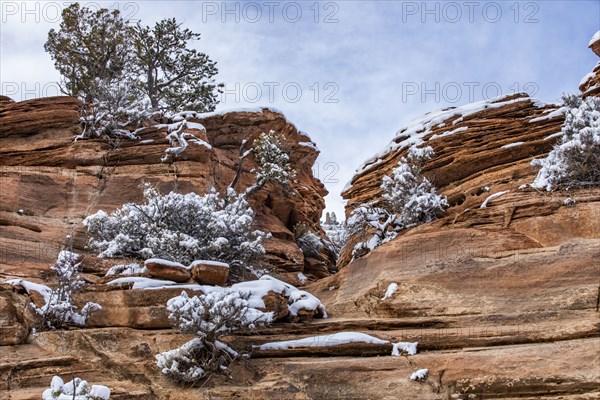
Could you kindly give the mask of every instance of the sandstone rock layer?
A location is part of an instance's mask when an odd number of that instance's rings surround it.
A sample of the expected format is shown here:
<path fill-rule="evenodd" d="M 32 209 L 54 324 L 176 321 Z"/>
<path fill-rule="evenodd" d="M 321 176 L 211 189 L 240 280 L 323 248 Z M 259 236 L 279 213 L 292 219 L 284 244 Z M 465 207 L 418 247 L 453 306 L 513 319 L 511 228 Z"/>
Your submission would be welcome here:
<path fill-rule="evenodd" d="M 141 183 L 147 182 L 158 186 L 163 193 L 171 191 L 204 193 L 213 187 L 223 191 L 231 181 L 238 166 L 240 146 L 243 140 L 251 141 L 261 133 L 273 130 L 286 136 L 285 145 L 290 154 L 292 167 L 298 172 L 297 182 L 292 185 L 295 193 L 276 186 L 268 186 L 251 197 L 250 202 L 256 213 L 256 228 L 272 233 L 273 237 L 265 243 L 267 250 L 266 261 L 280 272 L 304 270 L 304 258 L 294 239 L 293 229 L 297 223 L 306 223 L 321 235 L 319 221 L 324 205 L 323 196 L 327 193 L 322 183 L 313 176 L 311 169 L 318 155 L 308 136 L 300 132 L 280 113 L 266 109 L 242 112 L 204 114 L 190 121 L 204 125 L 205 129 L 193 132 L 209 146 L 193 143 L 172 162 L 160 162 L 168 145 L 166 128 L 147 127 L 138 139 L 103 138 L 90 140 L 72 140 L 82 131 L 78 120 L 80 104 L 75 98 L 55 97 L 17 102 L 0 102 L 0 171 L 1 195 L 0 216 L 2 257 L 0 261 L 0 276 L 34 276 L 47 269 L 63 246 L 67 235 L 72 234 L 76 251 L 83 252 L 87 237 L 81 224 L 82 219 L 100 209 L 109 212 L 128 202 L 140 201 L 142 197 Z M 237 189 L 242 190 L 255 183 L 251 170 L 255 165 L 252 157 L 246 157 Z M 327 274 L 334 269 L 333 255 L 323 251 L 321 258 Z"/>

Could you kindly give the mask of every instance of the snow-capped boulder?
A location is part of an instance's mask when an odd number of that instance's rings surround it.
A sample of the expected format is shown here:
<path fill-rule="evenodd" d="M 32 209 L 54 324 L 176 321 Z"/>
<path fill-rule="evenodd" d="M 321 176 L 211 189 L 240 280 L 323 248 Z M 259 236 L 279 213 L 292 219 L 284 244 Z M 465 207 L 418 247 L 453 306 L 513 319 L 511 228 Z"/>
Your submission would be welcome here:
<path fill-rule="evenodd" d="M 191 277 L 190 270 L 180 263 L 154 258 L 146 260 L 144 264 L 147 269 L 150 276 L 161 279 L 182 283 L 188 281 Z"/>
<path fill-rule="evenodd" d="M 196 260 L 189 267 L 192 276 L 195 281 L 201 284 L 219 286 L 225 286 L 227 283 L 229 275 L 229 265 L 225 263 L 205 260 Z"/>

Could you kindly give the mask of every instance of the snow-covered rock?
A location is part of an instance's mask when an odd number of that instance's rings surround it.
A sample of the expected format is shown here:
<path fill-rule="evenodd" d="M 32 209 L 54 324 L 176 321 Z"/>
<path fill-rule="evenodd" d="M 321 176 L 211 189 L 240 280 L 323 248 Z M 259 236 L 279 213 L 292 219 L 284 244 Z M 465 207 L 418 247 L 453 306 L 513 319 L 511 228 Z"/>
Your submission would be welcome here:
<path fill-rule="evenodd" d="M 188 281 L 191 278 L 191 274 L 188 268 L 179 263 L 157 258 L 152 258 L 145 261 L 144 264 L 149 274 L 153 277 L 176 282 L 181 283 Z"/>
<path fill-rule="evenodd" d="M 416 381 L 424 381 L 427 377 L 429 373 L 429 370 L 427 369 L 418 369 L 420 370 L 416 370 L 410 377 L 411 380 Z"/>
<path fill-rule="evenodd" d="M 229 265 L 226 263 L 203 260 L 198 260 L 191 263 L 188 268 L 191 270 L 191 275 L 195 281 L 201 284 L 219 286 L 224 286 L 227 284 L 229 277 Z"/>

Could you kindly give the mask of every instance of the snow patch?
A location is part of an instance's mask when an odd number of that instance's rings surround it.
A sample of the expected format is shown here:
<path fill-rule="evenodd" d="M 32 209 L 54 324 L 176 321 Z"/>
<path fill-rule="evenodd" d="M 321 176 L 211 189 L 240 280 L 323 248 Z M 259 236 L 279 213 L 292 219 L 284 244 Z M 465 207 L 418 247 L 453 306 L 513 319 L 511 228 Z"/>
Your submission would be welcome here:
<path fill-rule="evenodd" d="M 133 283 L 132 289 L 143 289 L 153 287 L 162 287 L 176 285 L 176 282 L 164 280 L 157 280 L 149 278 L 141 277 L 126 277 L 113 280 L 107 283 L 107 285 L 119 285 L 124 284 Z"/>
<path fill-rule="evenodd" d="M 410 376 L 410 378 L 411 380 L 416 381 L 424 381 L 427 377 L 429 373 L 429 370 L 427 369 L 420 369 L 416 371 Z"/>
<path fill-rule="evenodd" d="M 394 356 L 401 356 L 402 352 L 404 352 L 408 354 L 409 355 L 415 355 L 417 354 L 417 350 L 418 342 L 399 342 L 393 344 L 393 347 L 391 355 Z"/>
<path fill-rule="evenodd" d="M 599 41 L 600 41 L 600 30 L 596 32 L 591 39 L 588 45 L 588 47 L 590 47 L 595 43 Z"/>
<path fill-rule="evenodd" d="M 180 263 L 167 260 L 159 258 L 151 258 L 146 260 L 145 260 L 144 264 L 147 266 L 148 264 L 153 263 L 154 263 L 165 266 L 175 268 L 187 269 L 187 267 L 186 267 Z"/>
<path fill-rule="evenodd" d="M 299 272 L 297 275 L 297 277 L 301 284 L 303 284 L 307 283 L 308 279 L 302 272 Z"/>
<path fill-rule="evenodd" d="M 386 344 L 390 342 L 370 335 L 358 332 L 339 332 L 329 335 L 319 335 L 295 340 L 274 342 L 268 343 L 258 346 L 259 350 L 285 350 L 293 348 L 299 348 L 308 347 L 313 348 L 335 346 L 353 343 Z"/>
<path fill-rule="evenodd" d="M 524 142 L 516 142 L 512 143 L 501 146 L 501 148 L 508 148 L 520 146 L 524 144 Z"/>
<path fill-rule="evenodd" d="M 143 274 L 149 272 L 145 266 L 143 267 L 136 263 L 126 265 L 116 265 L 110 268 L 104 276 L 125 275 Z"/>
<path fill-rule="evenodd" d="M 544 116 L 539 117 L 531 119 L 527 122 L 532 123 L 533 123 L 541 121 L 550 120 L 559 117 L 564 116 L 566 111 L 565 108 L 562 108 L 562 107 L 555 110 L 545 110 L 548 111 Z"/>
<path fill-rule="evenodd" d="M 229 264 L 222 262 L 207 260 L 194 260 L 188 267 L 188 269 L 192 269 L 194 266 L 199 265 L 205 265 L 223 267 L 229 268 Z"/>
<path fill-rule="evenodd" d="M 544 138 L 544 140 L 547 140 L 557 137 L 564 135 L 563 134 L 562 130 L 561 132 L 558 132 L 550 135 Z"/>
<path fill-rule="evenodd" d="M 49 287 L 44 285 L 31 282 L 21 279 L 11 279 L 13 280 L 8 280 L 3 283 L 9 284 L 13 286 L 22 286 L 29 295 L 31 291 L 35 291 L 41 294 L 46 304 L 49 302 L 52 291 Z"/>
<path fill-rule="evenodd" d="M 499 192 L 492 194 L 486 198 L 486 200 L 481 204 L 480 208 L 482 209 L 487 208 L 487 205 L 489 201 L 493 199 L 501 196 L 509 192 L 510 191 L 502 191 L 500 192 Z"/>
<path fill-rule="evenodd" d="M 382 301 L 387 299 L 391 297 L 398 288 L 398 284 L 396 283 L 390 283 L 384 295 L 381 299 Z"/>
<path fill-rule="evenodd" d="M 299 142 L 298 145 L 305 147 L 314 148 L 312 149 L 318 150 L 318 149 L 315 143 L 311 142 Z"/>
<path fill-rule="evenodd" d="M 590 80 L 595 77 L 595 73 L 593 72 L 589 72 L 582 78 L 579 84 L 579 86 L 581 86 L 585 84 Z"/>
<path fill-rule="evenodd" d="M 431 136 L 429 139 L 430 140 L 439 138 L 452 135 L 456 133 L 461 132 L 468 130 L 468 127 L 460 127 L 450 131 L 446 131 L 440 134 L 436 134 Z"/>

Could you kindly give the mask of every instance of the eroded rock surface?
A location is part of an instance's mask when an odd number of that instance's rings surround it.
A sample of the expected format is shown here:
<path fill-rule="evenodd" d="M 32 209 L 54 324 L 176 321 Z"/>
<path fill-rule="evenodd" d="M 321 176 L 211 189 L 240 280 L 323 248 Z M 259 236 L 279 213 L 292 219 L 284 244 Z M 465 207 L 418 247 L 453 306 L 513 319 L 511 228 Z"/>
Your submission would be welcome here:
<path fill-rule="evenodd" d="M 100 209 L 110 212 L 128 202 L 139 202 L 142 198 L 141 183 L 146 182 L 157 185 L 164 194 L 170 191 L 206 193 L 212 186 L 222 191 L 230 184 L 238 166 L 240 146 L 243 140 L 251 141 L 261 133 L 272 130 L 285 135 L 292 166 L 297 172 L 297 182 L 292 185 L 295 193 L 277 186 L 268 186 L 251 196 L 250 203 L 256 213 L 256 228 L 272 233 L 273 237 L 265 243 L 267 253 L 266 260 L 280 272 L 305 270 L 304 256 L 296 244 L 293 232 L 295 224 L 306 223 L 321 235 L 319 221 L 327 192 L 321 182 L 313 176 L 311 169 L 319 153 L 306 134 L 300 132 L 281 113 L 265 109 L 255 111 L 205 114 L 189 120 L 204 126 L 205 130 L 193 130 L 194 135 L 209 144 L 193 143 L 172 162 L 160 162 L 169 146 L 166 128 L 147 127 L 139 139 L 116 139 L 72 140 L 82 131 L 78 120 L 80 104 L 76 99 L 68 97 L 54 97 L 17 102 L 0 102 L 0 178 L 2 185 L 0 211 L 0 242 L 4 256 L 0 261 L 0 276 L 34 276 L 47 269 L 61 249 L 68 234 L 72 234 L 76 251 L 83 252 L 87 239 L 81 220 Z M 306 275 L 322 278 L 334 270 L 333 255 L 324 251 L 320 256 L 324 269 L 312 274 L 310 270 L 314 263 L 307 264 Z M 246 157 L 237 189 L 242 190 L 255 183 L 251 170 L 255 167 L 252 157 Z"/>
<path fill-rule="evenodd" d="M 300 322 L 285 322 L 225 339 L 253 355 L 252 359 L 235 363 L 230 376 L 214 376 L 199 389 L 177 386 L 163 377 L 154 362 L 154 354 L 177 347 L 192 337 L 169 330 L 165 301 L 181 293 L 179 289 L 138 290 L 104 285 L 110 278 L 100 277 L 113 263 L 87 256 L 82 263 L 90 284 L 76 300 L 80 303 L 92 299 L 105 307 L 91 318 L 88 329 L 43 332 L 26 337 L 34 321 L 22 290 L 6 285 L 0 286 L 1 327 L 0 393 L 12 399 L 38 399 L 53 375 L 76 376 L 111 387 L 114 399 L 397 399 L 541 399 L 588 400 L 600 398 L 600 188 L 548 193 L 529 188 L 537 172 L 529 165 L 531 158 L 544 156 L 552 147 L 563 120 L 555 105 L 542 105 L 520 93 L 462 118 L 453 115 L 432 125 L 419 137 L 433 147 L 437 155 L 424 169 L 452 204 L 444 218 L 407 231 L 354 262 L 346 249 L 340 272 L 304 286 L 324 303 L 331 318 Z M 79 165 L 82 159 L 93 160 L 99 154 L 116 157 L 100 140 L 71 144 L 75 121 L 64 123 L 74 105 L 63 99 L 46 101 L 41 144 L 11 135 L 14 159 L 44 167 L 16 178 L 15 161 L 1 175 L 8 182 L 9 204 L 2 203 L 2 242 L 13 247 L 2 265 L 2 273 L 35 277 L 46 271 L 53 257 L 40 261 L 30 254 L 48 238 L 61 239 L 88 211 L 137 199 L 141 164 L 147 175 L 168 189 L 175 183 L 166 178 L 172 166 L 146 161 L 162 157 L 166 144 L 150 144 L 142 153 L 124 144 L 121 151 L 129 163 L 119 164 L 106 180 L 93 176 L 100 164 Z M 174 162 L 180 188 L 206 184 L 200 177 L 225 177 L 218 185 L 230 181 L 239 127 L 258 132 L 257 126 L 287 126 L 281 115 L 264 110 L 262 114 L 213 116 L 202 122 L 214 151 L 198 149 L 188 155 L 195 160 L 219 158 L 219 162 L 182 160 Z M 314 217 L 320 198 L 318 183 L 309 180 L 300 204 L 291 205 L 272 192 L 257 200 L 259 223 L 276 231 L 269 255 L 292 279 L 303 268 L 324 272 L 320 262 L 294 263 L 302 257 L 285 222 Z M 381 180 L 406 152 L 401 133 L 391 150 L 375 158 L 353 179 L 353 186 L 345 192 L 350 210 L 361 202 L 379 199 Z M 261 351 L 256 345 L 311 337 L 327 335 L 329 345 Z M 381 344 L 349 343 L 334 344 L 337 332 L 362 332 L 390 342 Z M 266 307 L 286 319 L 286 297 L 270 291 L 263 299 Z M 419 342 L 417 355 L 391 357 L 392 342 Z M 36 133 L 35 122 L 13 116 L 9 121 L 23 137 Z M 430 371 L 424 383 L 410 380 L 411 374 L 422 367 Z M 6 147 L 0 148 L 0 160 L 8 162 Z M 480 207 L 492 193 L 505 192 Z M 11 132 L 0 127 L 0 142 Z M 398 288 L 382 299 L 392 283 Z M 73 172 L 58 166 L 70 162 Z M 50 161 L 62 153 L 60 163 Z M 303 157 L 315 157 L 311 149 Z M 93 204 L 86 212 L 82 204 Z M 0 99 L 1 104 L 17 105 Z"/>

